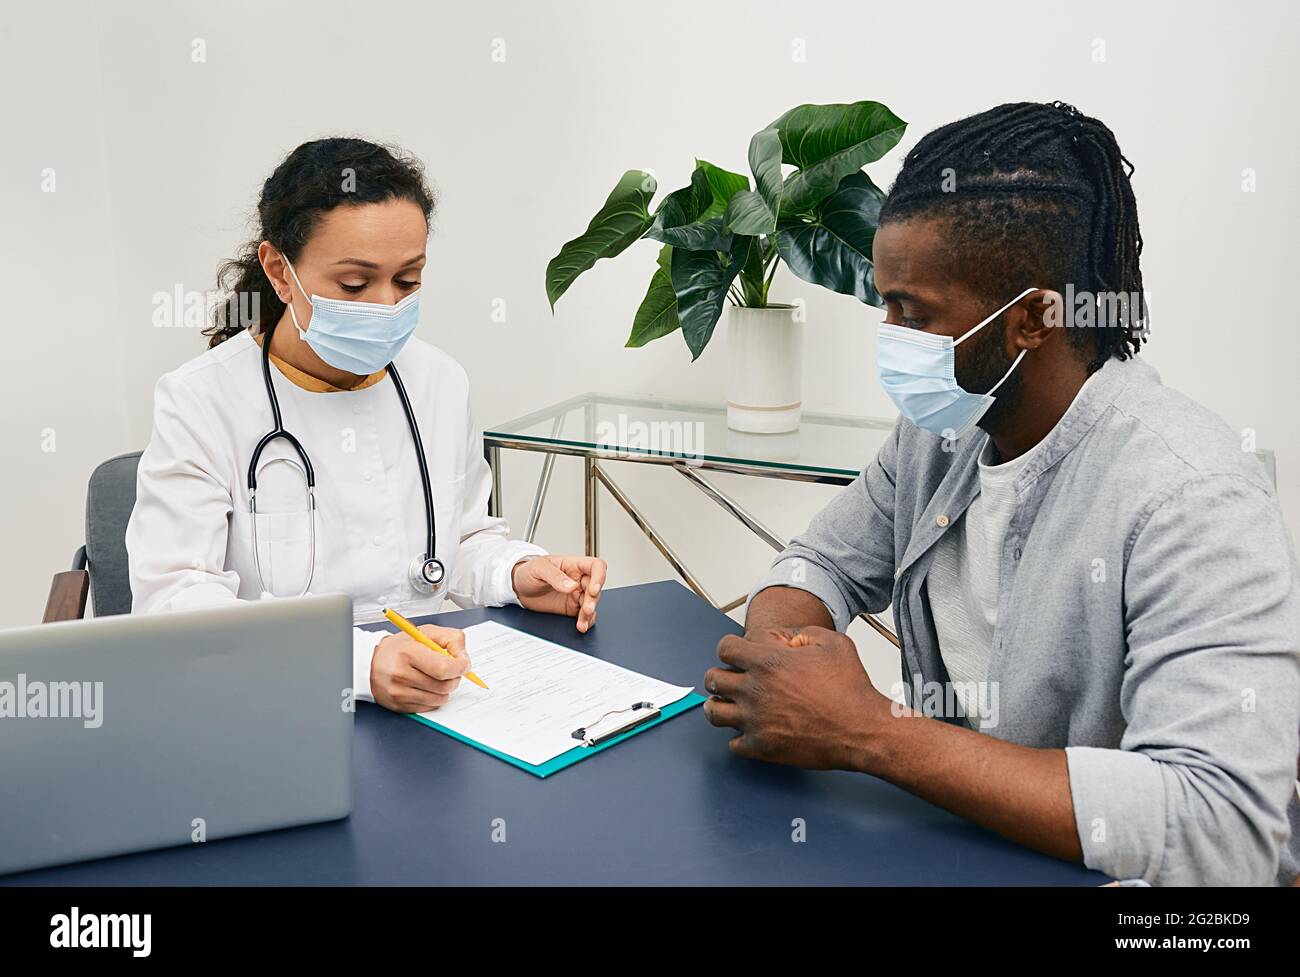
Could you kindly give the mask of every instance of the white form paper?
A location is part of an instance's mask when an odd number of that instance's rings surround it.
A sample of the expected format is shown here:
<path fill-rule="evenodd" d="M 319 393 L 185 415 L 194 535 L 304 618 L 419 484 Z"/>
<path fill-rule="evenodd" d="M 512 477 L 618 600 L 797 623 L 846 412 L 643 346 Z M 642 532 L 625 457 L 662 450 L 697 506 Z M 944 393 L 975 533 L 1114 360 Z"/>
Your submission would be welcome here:
<path fill-rule="evenodd" d="M 582 744 L 571 736 L 576 729 L 593 725 L 605 712 L 628 709 L 634 702 L 647 701 L 659 709 L 682 698 L 693 689 L 671 685 L 491 621 L 464 629 L 472 669 L 490 688 L 486 691 L 464 679 L 444 707 L 421 714 L 426 719 L 495 750 L 537 766 Z"/>

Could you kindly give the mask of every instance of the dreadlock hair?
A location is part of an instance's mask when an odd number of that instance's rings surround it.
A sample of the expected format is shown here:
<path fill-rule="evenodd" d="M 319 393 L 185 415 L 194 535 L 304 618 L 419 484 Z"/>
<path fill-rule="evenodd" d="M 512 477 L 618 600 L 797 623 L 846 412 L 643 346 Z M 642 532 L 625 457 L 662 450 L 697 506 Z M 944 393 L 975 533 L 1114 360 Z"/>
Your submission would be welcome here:
<path fill-rule="evenodd" d="M 409 200 L 419 206 L 428 222 L 436 205 L 435 199 L 425 179 L 422 163 L 400 150 L 357 138 L 333 137 L 302 143 L 283 160 L 265 181 L 258 202 L 256 232 L 236 256 L 219 265 L 216 282 L 226 298 L 214 308 L 212 324 L 204 331 L 212 348 L 256 322 L 266 332 L 273 330 L 286 308 L 262 268 L 257 251 L 263 239 L 294 262 L 326 213 L 336 207 L 384 202 L 392 199 Z"/>
<path fill-rule="evenodd" d="M 880 225 L 920 217 L 945 220 L 948 254 L 961 278 L 992 302 L 1000 303 L 1024 287 L 1052 288 L 1067 297 L 1064 324 L 1075 325 L 1066 287 L 1094 303 L 1096 329 L 1070 328 L 1070 340 L 1078 350 L 1093 352 L 1087 372 L 1095 372 L 1112 356 L 1122 360 L 1137 352 L 1147 337 L 1147 312 L 1139 263 L 1142 241 L 1130 178 L 1134 170 L 1107 126 L 1065 103 L 1007 103 L 931 131 L 909 152 L 881 210 Z"/>

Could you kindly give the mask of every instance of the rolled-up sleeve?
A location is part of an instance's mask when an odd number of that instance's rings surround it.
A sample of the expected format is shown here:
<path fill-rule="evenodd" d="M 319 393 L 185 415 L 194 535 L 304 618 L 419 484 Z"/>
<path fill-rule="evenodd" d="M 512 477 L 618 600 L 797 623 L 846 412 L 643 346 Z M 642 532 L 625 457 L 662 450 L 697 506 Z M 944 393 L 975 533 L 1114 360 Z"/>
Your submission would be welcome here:
<path fill-rule="evenodd" d="M 750 600 L 767 587 L 782 586 L 803 590 L 819 598 L 826 606 L 837 630 L 843 632 L 860 612 L 879 612 L 890 604 L 894 567 L 895 475 L 900 421 L 875 457 L 858 478 L 840 491 L 812 520 L 806 531 L 796 536 L 771 565 L 766 575 L 751 592 Z"/>
<path fill-rule="evenodd" d="M 1275 500 L 1260 486 L 1237 474 L 1198 475 L 1153 504 L 1132 537 L 1124 578 L 1128 651 L 1120 705 L 1127 725 L 1118 750 L 1071 746 L 1066 750 L 1077 829 L 1086 865 L 1116 878 L 1138 878 L 1161 885 L 1269 884 L 1275 880 L 1281 848 L 1289 834 L 1287 807 L 1294 794 L 1300 706 L 1300 600 L 1295 555 Z"/>

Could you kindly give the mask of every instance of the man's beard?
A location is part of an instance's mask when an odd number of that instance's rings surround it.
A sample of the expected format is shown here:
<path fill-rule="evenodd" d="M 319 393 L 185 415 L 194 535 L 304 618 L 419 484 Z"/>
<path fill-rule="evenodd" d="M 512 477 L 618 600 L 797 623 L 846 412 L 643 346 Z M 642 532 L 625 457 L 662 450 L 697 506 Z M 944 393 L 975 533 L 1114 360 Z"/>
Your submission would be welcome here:
<path fill-rule="evenodd" d="M 959 385 L 966 391 L 978 394 L 987 393 L 1008 373 L 1016 359 L 1005 352 L 1005 333 L 996 319 L 968 341 L 973 346 L 962 364 Z M 994 402 L 976 424 L 979 428 L 989 431 L 998 426 L 1000 422 L 1020 404 L 1023 396 L 1023 385 L 1019 369 L 1011 373 L 993 395 Z"/>

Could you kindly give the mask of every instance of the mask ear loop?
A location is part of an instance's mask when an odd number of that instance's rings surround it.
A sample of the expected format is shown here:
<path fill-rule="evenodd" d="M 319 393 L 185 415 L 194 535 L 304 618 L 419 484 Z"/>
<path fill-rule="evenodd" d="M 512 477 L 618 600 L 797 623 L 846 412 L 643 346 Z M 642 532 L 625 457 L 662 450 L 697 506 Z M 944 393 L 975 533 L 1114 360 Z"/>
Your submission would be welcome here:
<path fill-rule="evenodd" d="M 313 306 L 311 299 L 307 294 L 301 284 L 291 263 L 285 254 L 281 251 L 281 256 L 284 261 L 300 291 L 308 302 L 309 306 Z M 288 304 L 293 323 L 301 341 L 305 341 L 305 331 L 299 324 L 293 304 L 291 295 Z"/>
<path fill-rule="evenodd" d="M 994 320 L 1001 314 L 1029 294 L 1037 290 L 1035 286 L 1024 290 L 1012 300 L 997 310 L 981 322 L 973 327 L 953 342 L 954 347 L 962 342 Z"/>
<path fill-rule="evenodd" d="M 1037 290 L 1036 286 L 1026 289 L 983 321 L 969 330 L 954 342 L 954 347 L 991 322 L 998 316 L 1029 294 Z M 1028 351 L 1027 349 L 1022 349 L 1002 378 L 983 396 L 992 396 L 997 390 L 1010 376 Z"/>
<path fill-rule="evenodd" d="M 1003 378 L 988 391 L 985 396 L 992 396 L 997 390 L 1009 377 L 1015 370 L 1021 360 L 1028 351 L 1027 349 L 1022 349 L 1007 372 L 1004 374 Z"/>

